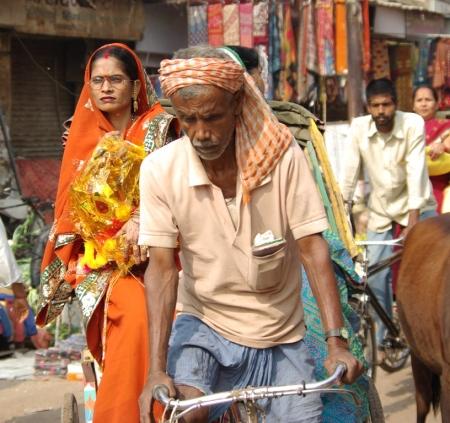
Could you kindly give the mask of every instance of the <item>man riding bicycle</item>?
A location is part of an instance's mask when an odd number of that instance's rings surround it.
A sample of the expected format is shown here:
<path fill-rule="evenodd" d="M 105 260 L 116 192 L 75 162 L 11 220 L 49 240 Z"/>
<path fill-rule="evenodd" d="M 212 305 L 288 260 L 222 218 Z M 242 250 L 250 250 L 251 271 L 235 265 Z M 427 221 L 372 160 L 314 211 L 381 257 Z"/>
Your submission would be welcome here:
<path fill-rule="evenodd" d="M 328 345 L 327 367 L 331 373 L 339 361 L 345 363 L 348 370 L 342 381 L 350 384 L 362 372 L 362 365 L 349 353 L 335 278 L 326 242 L 319 234 L 328 227 L 325 212 L 305 157 L 287 128 L 277 121 L 249 75 L 235 62 L 224 59 L 214 50 L 199 48 L 177 53 L 180 59 L 162 61 L 160 73 L 163 91 L 170 99 L 186 136 L 145 158 L 141 170 L 141 201 L 140 244 L 150 246 L 150 259 L 145 278 L 149 316 L 150 352 L 150 369 L 146 386 L 140 400 L 141 422 L 148 422 L 153 387 L 158 384 L 168 385 L 171 396 L 190 398 L 214 392 L 252 385 L 286 385 L 313 379 L 313 365 L 302 340 L 305 330 L 300 293 L 300 261 L 305 268 L 320 308 Z M 286 397 L 268 404 L 266 422 L 321 422 L 321 402 L 319 394 L 305 397 Z M 186 417 L 186 421 L 212 421 L 225 411 L 219 407 L 210 411 L 200 410 Z M 180 247 L 183 275 L 180 283 L 173 252 Z M 172 328 L 175 307 L 178 316 Z"/>

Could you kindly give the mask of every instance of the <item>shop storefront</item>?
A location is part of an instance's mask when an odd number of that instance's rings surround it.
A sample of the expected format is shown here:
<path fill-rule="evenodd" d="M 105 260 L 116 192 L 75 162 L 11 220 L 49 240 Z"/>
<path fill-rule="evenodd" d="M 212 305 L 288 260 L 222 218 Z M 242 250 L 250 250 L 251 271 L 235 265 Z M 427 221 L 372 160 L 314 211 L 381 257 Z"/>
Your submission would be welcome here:
<path fill-rule="evenodd" d="M 228 1 L 213 1 L 187 1 L 188 45 L 208 44 L 214 46 L 229 44 L 260 48 L 267 52 L 269 65 L 268 98 L 293 101 L 304 105 L 327 121 L 338 121 L 347 120 L 347 84 L 352 82 L 351 75 L 362 69 L 351 69 L 348 58 L 353 52 L 347 53 L 349 30 L 347 23 L 346 0 Z M 399 0 L 395 1 L 375 0 L 360 0 L 358 4 L 361 39 L 360 48 L 364 80 L 385 76 L 394 79 L 400 95 L 400 109 L 411 110 L 412 87 L 420 82 L 431 82 L 442 94 L 442 107 L 447 108 L 445 89 L 448 67 L 443 69 L 439 62 L 439 57 L 447 52 L 446 25 L 445 15 L 450 4 L 442 1 L 435 8 L 438 13 L 431 13 L 429 3 L 423 0 Z M 428 71 L 425 76 L 424 47 L 430 45 L 437 55 L 428 57 L 426 63 Z M 422 67 L 417 70 L 420 58 Z M 363 95 L 363 87 L 358 91 Z"/>

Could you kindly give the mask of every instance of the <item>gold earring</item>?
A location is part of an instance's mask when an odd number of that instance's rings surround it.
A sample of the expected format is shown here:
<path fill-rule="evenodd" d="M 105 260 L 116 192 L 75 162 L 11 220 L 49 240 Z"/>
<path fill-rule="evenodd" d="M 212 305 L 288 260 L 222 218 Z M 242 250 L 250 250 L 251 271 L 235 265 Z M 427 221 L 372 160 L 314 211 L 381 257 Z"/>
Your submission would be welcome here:
<path fill-rule="evenodd" d="M 138 109 L 137 90 L 136 81 L 134 81 L 133 90 L 132 98 L 133 100 L 133 109 L 134 113 L 137 113 Z"/>

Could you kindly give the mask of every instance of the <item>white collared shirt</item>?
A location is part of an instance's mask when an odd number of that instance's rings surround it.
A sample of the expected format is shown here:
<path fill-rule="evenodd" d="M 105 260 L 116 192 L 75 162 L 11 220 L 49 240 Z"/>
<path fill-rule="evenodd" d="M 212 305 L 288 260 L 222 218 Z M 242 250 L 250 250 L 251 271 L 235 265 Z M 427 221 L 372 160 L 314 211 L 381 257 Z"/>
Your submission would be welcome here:
<path fill-rule="evenodd" d="M 341 184 L 344 201 L 351 201 L 362 163 L 368 174 L 371 190 L 369 201 L 369 230 L 377 232 L 383 232 L 390 229 L 394 221 L 406 227 L 408 220 L 409 210 L 418 209 L 422 211 L 435 209 L 436 205 L 432 192 L 425 160 L 425 144 L 424 121 L 418 114 L 396 111 L 394 127 L 390 134 L 380 134 L 370 114 L 353 119 L 350 129 L 350 143 L 346 155 L 344 176 Z"/>

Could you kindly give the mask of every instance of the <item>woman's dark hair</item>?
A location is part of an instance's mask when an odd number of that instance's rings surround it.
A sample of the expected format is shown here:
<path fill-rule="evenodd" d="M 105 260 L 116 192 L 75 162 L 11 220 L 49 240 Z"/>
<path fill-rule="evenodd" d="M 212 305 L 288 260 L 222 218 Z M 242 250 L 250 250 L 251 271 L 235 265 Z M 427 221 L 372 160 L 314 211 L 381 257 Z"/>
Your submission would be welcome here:
<path fill-rule="evenodd" d="M 136 62 L 134 58 L 130 53 L 130 52 L 122 48 L 115 46 L 105 46 L 104 48 L 100 48 L 93 56 L 91 62 L 91 71 L 93 65 L 95 61 L 101 58 L 105 58 L 111 56 L 113 57 L 122 63 L 124 71 L 131 80 L 135 80 L 139 79 L 138 68 Z"/>
<path fill-rule="evenodd" d="M 366 99 L 368 103 L 372 97 L 378 95 L 390 95 L 394 103 L 397 103 L 397 96 L 394 84 L 390 79 L 386 78 L 382 78 L 378 79 L 374 79 L 367 85 L 366 90 Z"/>
<path fill-rule="evenodd" d="M 259 57 L 258 53 L 255 49 L 246 47 L 230 45 L 225 46 L 234 51 L 239 57 L 243 63 L 248 73 L 255 69 L 259 69 Z"/>
<path fill-rule="evenodd" d="M 431 85 L 427 84 L 419 84 L 413 91 L 413 100 L 415 100 L 416 95 L 419 89 L 425 88 L 431 91 L 435 101 L 438 102 L 439 100 L 439 98 L 437 92 Z"/>

